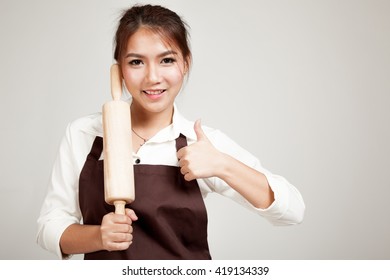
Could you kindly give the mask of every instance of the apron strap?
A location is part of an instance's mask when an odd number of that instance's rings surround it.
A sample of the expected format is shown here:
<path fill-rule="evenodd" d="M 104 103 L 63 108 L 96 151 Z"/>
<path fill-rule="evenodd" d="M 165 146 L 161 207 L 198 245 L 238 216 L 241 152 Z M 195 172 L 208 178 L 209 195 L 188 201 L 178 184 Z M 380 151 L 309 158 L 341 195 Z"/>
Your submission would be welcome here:
<path fill-rule="evenodd" d="M 178 138 L 176 140 L 176 150 L 178 151 L 182 148 L 187 146 L 187 141 L 186 137 L 182 134 L 180 134 Z"/>
<path fill-rule="evenodd" d="M 103 138 L 98 136 L 96 136 L 94 141 L 90 152 L 87 158 L 94 159 L 97 161 L 98 161 L 101 155 L 103 148 Z"/>

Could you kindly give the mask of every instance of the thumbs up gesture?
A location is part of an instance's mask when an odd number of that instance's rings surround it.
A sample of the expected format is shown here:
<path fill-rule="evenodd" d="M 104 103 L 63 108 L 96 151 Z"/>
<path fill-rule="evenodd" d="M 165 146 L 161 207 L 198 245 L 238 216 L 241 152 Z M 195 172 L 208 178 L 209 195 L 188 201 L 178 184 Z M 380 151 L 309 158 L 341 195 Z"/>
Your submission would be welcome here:
<path fill-rule="evenodd" d="M 184 176 L 185 180 L 190 181 L 194 179 L 211 177 L 218 176 L 218 167 L 220 167 L 220 162 L 222 153 L 217 150 L 212 144 L 207 137 L 202 128 L 200 120 L 197 120 L 194 125 L 194 129 L 197 137 L 197 141 L 189 146 L 184 147 L 177 152 L 177 156 L 179 160 L 179 165 L 181 169 L 181 172 Z"/>

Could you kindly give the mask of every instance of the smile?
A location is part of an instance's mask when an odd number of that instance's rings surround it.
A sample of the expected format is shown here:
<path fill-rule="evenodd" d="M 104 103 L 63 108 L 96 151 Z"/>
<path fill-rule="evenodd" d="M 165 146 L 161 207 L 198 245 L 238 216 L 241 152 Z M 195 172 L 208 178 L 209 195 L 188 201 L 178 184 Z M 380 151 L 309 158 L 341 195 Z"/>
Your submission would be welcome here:
<path fill-rule="evenodd" d="M 143 92 L 149 95 L 159 95 L 165 92 L 165 90 L 143 90 Z"/>

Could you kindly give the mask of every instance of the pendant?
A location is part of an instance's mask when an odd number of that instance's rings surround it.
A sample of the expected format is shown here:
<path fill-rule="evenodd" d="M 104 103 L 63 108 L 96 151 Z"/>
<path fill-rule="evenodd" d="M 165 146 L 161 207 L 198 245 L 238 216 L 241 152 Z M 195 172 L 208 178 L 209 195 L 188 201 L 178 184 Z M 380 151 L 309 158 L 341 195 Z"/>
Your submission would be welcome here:
<path fill-rule="evenodd" d="M 145 141 L 147 140 L 143 139 L 144 142 L 140 144 L 140 148 L 141 147 L 147 142 Z"/>

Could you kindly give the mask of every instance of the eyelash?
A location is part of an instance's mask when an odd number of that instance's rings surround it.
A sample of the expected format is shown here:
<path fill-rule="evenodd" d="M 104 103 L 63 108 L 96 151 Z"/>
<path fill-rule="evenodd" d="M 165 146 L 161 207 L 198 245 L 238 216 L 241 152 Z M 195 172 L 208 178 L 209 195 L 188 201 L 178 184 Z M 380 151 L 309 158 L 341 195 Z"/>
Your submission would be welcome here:
<path fill-rule="evenodd" d="M 135 59 L 136 60 L 132 60 L 128 63 L 131 65 L 135 66 L 139 66 L 142 62 L 141 60 Z"/>
<path fill-rule="evenodd" d="M 161 61 L 165 64 L 171 64 L 177 61 L 173 58 L 168 57 L 168 58 L 161 59 L 163 60 Z"/>
<path fill-rule="evenodd" d="M 172 64 L 177 61 L 173 58 L 167 57 L 169 58 L 163 58 L 161 62 L 161 63 L 166 64 Z M 143 62 L 143 61 L 138 59 L 134 59 L 129 62 L 130 65 L 134 66 L 138 66 L 144 63 Z"/>

